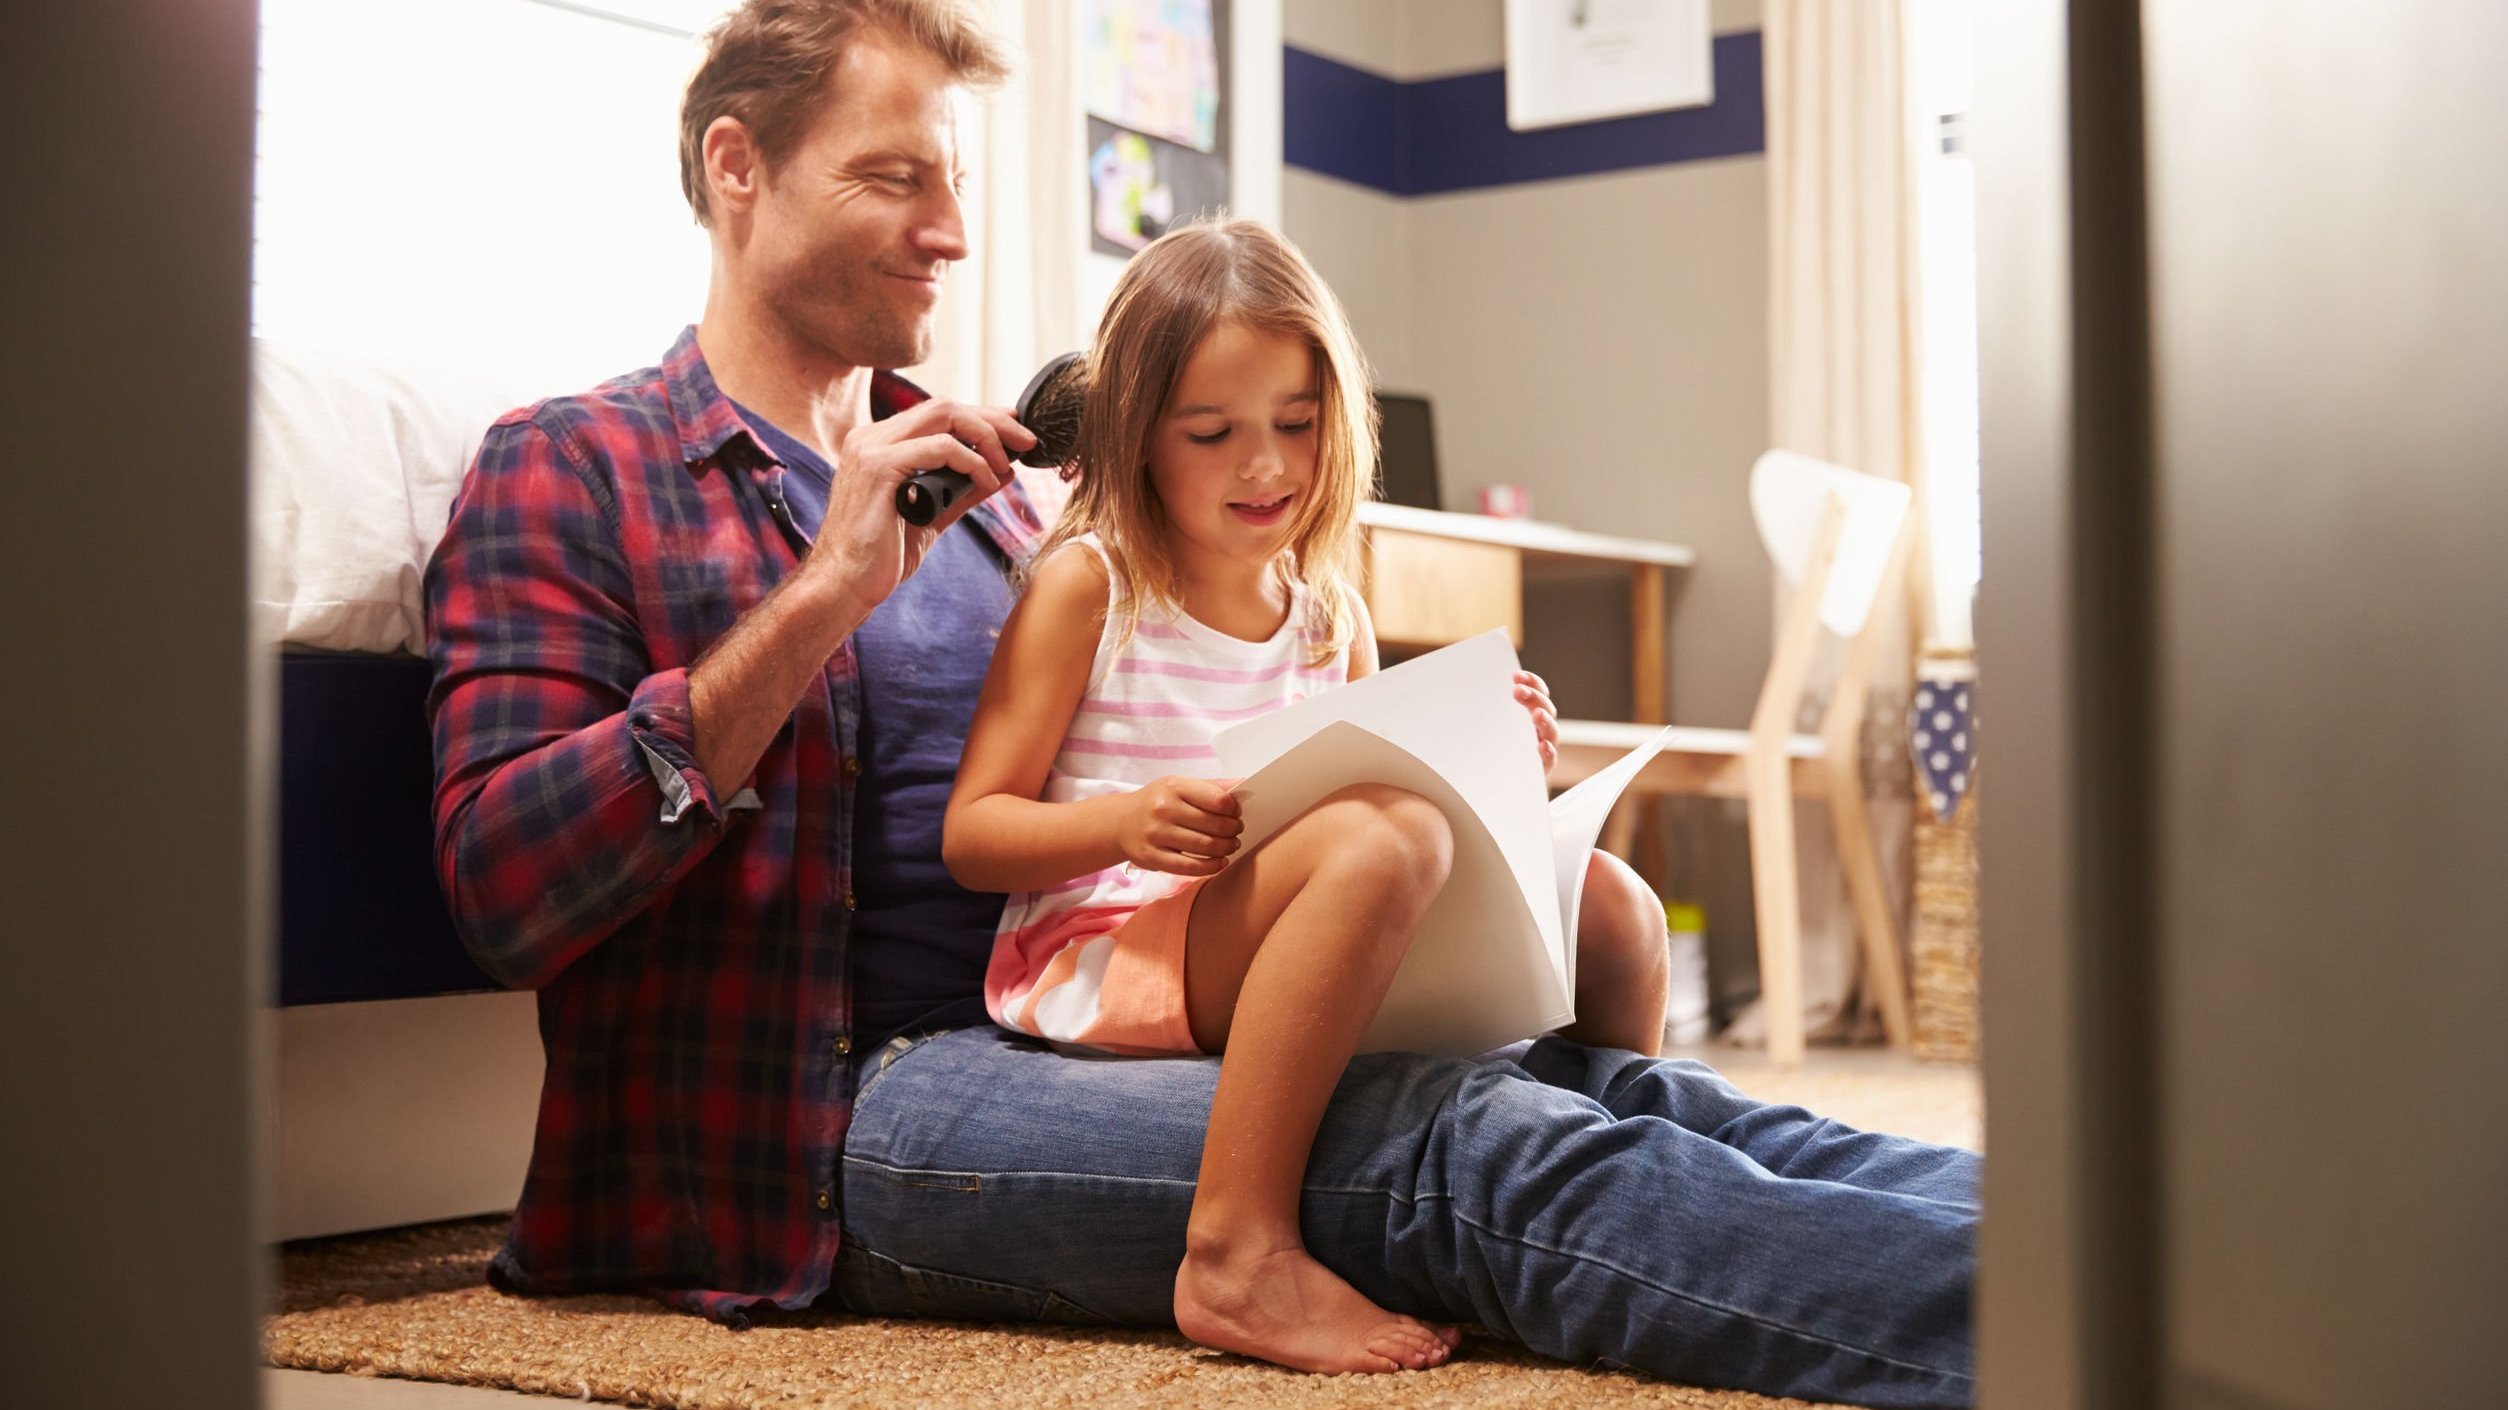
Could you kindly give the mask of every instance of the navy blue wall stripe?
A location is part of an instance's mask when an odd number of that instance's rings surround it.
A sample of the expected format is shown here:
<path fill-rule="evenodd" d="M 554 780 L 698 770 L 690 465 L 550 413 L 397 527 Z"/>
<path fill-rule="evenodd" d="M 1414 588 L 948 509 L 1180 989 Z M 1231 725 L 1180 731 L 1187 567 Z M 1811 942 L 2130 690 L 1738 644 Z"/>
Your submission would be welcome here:
<path fill-rule="evenodd" d="M 1284 158 L 1287 164 L 1405 197 L 1618 171 L 1762 151 L 1765 143 L 1760 34 L 1752 31 L 1716 37 L 1712 56 L 1716 101 L 1708 106 L 1525 132 L 1507 129 L 1502 69 L 1404 83 L 1291 46 L 1284 48 Z"/>
<path fill-rule="evenodd" d="M 1283 53 L 1284 155 L 1285 163 L 1388 192 L 1400 192 L 1399 152 L 1404 84 L 1289 46 Z"/>
<path fill-rule="evenodd" d="M 1279 105 L 1283 105 L 1279 153 L 1283 163 L 1402 196 L 1402 83 L 1290 45 L 1279 51 Z"/>

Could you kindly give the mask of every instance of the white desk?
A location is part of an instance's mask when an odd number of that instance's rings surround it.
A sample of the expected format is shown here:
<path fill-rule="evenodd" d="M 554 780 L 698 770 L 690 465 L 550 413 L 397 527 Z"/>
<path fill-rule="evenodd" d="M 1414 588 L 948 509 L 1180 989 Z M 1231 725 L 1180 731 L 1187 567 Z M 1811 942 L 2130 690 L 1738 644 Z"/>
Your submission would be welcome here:
<path fill-rule="evenodd" d="M 1668 572 L 1695 565 L 1695 551 L 1684 545 L 1580 532 L 1556 525 L 1369 502 L 1357 516 L 1366 536 L 1366 596 L 1380 642 L 1401 648 L 1430 649 L 1500 626 L 1519 647 L 1523 641 L 1523 582 L 1528 569 L 1538 573 L 1625 569 L 1630 576 L 1632 701 L 1635 723 L 1667 724 Z"/>

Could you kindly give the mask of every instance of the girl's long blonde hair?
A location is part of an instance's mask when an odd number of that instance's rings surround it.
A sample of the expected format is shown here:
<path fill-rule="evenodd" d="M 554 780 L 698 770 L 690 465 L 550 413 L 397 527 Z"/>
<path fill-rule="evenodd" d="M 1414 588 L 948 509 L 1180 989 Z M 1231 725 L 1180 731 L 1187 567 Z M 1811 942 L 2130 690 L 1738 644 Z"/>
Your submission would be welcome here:
<path fill-rule="evenodd" d="M 1089 356 L 1087 393 L 1075 450 L 1077 481 L 1061 519 L 1036 559 L 1083 533 L 1098 532 L 1111 567 L 1122 640 L 1136 628 L 1144 602 L 1179 611 L 1176 567 L 1148 470 L 1152 437 L 1187 360 L 1211 331 L 1229 321 L 1297 338 L 1311 350 L 1317 387 L 1318 448 L 1315 476 L 1277 567 L 1285 585 L 1303 589 L 1319 641 L 1315 660 L 1328 661 L 1352 640 L 1356 619 L 1343 585 L 1356 583 L 1356 508 L 1371 492 L 1377 458 L 1377 413 L 1367 369 L 1339 301 L 1287 238 L 1252 220 L 1227 219 L 1187 224 L 1155 240 L 1132 260 L 1114 287 Z"/>

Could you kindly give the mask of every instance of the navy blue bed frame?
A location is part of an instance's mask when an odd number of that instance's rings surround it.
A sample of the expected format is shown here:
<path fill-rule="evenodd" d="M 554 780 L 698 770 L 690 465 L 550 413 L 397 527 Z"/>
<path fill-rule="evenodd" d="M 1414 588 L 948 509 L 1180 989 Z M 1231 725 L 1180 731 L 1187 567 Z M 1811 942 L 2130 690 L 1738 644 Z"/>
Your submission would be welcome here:
<path fill-rule="evenodd" d="M 432 870 L 430 807 L 432 769 L 424 706 L 430 667 L 415 657 L 290 651 L 282 656 L 278 995 L 281 1006 L 420 997 L 497 988 L 463 952 Z"/>

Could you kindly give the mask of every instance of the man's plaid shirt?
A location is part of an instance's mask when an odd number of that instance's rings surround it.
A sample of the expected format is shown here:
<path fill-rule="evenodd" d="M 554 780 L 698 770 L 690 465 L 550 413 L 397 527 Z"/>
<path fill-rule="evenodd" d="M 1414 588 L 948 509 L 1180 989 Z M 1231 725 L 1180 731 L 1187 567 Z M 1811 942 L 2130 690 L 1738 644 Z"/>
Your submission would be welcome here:
<path fill-rule="evenodd" d="M 538 990 L 546 1073 L 532 1162 L 512 1229 L 489 1274 L 497 1286 L 534 1293 L 634 1287 L 735 1324 L 762 1301 L 803 1307 L 828 1288 L 839 1240 L 838 1162 L 850 1113 L 852 1026 L 845 975 L 859 690 L 852 644 L 839 649 L 746 780 L 708 780 L 695 762 L 687 668 L 807 552 L 784 501 L 784 472 L 715 384 L 690 329 L 659 366 L 503 417 L 488 433 L 426 574 L 438 874 L 470 954 L 500 983 Z M 1042 531 L 1016 484 L 969 515 L 1013 563 L 1026 561 Z M 925 399 L 909 382 L 879 373 L 871 391 L 876 417 Z"/>

